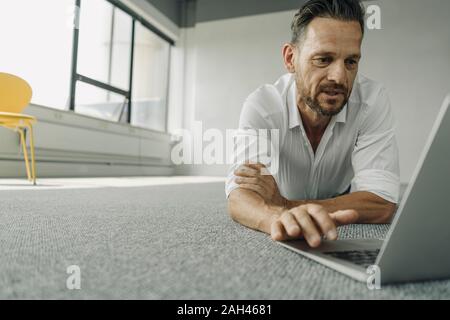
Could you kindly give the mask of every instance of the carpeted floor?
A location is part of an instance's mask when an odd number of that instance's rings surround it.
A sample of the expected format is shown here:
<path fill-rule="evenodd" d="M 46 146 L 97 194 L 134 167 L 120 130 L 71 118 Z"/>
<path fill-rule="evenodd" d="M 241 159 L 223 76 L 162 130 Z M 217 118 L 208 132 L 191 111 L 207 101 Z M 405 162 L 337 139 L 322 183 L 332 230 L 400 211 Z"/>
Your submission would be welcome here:
<path fill-rule="evenodd" d="M 450 280 L 402 285 L 386 286 L 376 291 L 368 290 L 364 283 L 360 283 L 285 249 L 273 242 L 264 234 L 247 229 L 230 220 L 227 214 L 223 183 L 206 183 L 202 184 L 114 188 L 0 191 L 0 298 L 8 299 L 220 299 L 370 299 L 411 298 L 415 299 L 450 298 Z M 340 237 L 345 238 L 376 237 L 384 236 L 389 226 L 384 225 L 354 225 L 340 228 Z M 81 270 L 81 290 L 70 290 L 66 288 L 67 268 L 71 265 L 78 265 Z"/>

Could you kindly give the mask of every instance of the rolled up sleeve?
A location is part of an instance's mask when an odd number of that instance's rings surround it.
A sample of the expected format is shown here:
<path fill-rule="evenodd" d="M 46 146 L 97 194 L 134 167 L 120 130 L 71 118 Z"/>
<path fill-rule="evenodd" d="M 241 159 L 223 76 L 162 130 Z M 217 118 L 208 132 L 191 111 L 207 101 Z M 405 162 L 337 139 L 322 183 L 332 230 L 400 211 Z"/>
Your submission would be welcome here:
<path fill-rule="evenodd" d="M 260 148 L 261 143 L 261 139 L 267 139 L 267 136 L 260 136 L 260 129 L 271 129 L 273 126 L 272 120 L 267 115 L 265 111 L 258 105 L 247 101 L 245 102 L 240 116 L 239 129 L 235 131 L 234 140 L 234 155 L 232 163 L 229 167 L 225 185 L 225 193 L 227 198 L 233 190 L 234 190 L 240 186 L 235 181 L 236 177 L 233 172 L 242 164 L 249 161 L 254 163 L 259 162 L 268 165 L 264 159 L 266 159 L 268 163 L 270 161 L 267 157 L 267 151 Z"/>
<path fill-rule="evenodd" d="M 394 203 L 398 203 L 399 199 L 400 181 L 399 156 L 395 133 L 395 121 L 393 116 L 389 99 L 385 89 L 381 89 L 377 97 L 372 105 L 366 105 L 362 118 L 361 124 L 352 156 L 352 164 L 354 172 L 354 177 L 351 184 L 351 192 L 360 191 L 367 191 L 373 193 L 390 202 Z"/>
<path fill-rule="evenodd" d="M 252 129 L 239 129 L 236 133 L 234 137 L 235 157 L 233 163 L 229 166 L 225 187 L 225 191 L 227 199 L 231 192 L 240 186 L 235 182 L 236 177 L 234 172 L 241 164 L 245 162 L 244 160 L 239 161 L 239 159 L 257 159 L 257 154 L 255 148 L 257 148 L 257 138 L 256 130 Z"/>

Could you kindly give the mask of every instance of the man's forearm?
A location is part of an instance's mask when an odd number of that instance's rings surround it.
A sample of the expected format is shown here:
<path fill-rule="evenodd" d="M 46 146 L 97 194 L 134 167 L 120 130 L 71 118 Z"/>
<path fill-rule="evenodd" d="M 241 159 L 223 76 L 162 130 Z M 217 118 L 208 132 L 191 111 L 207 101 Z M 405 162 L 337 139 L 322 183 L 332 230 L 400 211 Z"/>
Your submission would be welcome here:
<path fill-rule="evenodd" d="M 286 207 L 270 205 L 256 192 L 240 188 L 232 191 L 228 199 L 228 210 L 231 217 L 236 221 L 250 228 L 268 233 L 270 233 L 270 228 L 271 222 L 282 214 L 286 210 L 306 204 L 313 203 L 321 205 L 329 212 L 335 212 L 340 210 L 355 209 L 359 214 L 356 223 L 390 223 L 397 206 L 372 193 L 362 191 L 324 200 L 306 200 L 292 201 L 286 200 Z"/>
<path fill-rule="evenodd" d="M 228 210 L 231 217 L 236 221 L 250 228 L 268 233 L 270 233 L 270 223 L 272 219 L 280 215 L 286 208 L 268 205 L 256 192 L 240 188 L 237 188 L 230 193 L 228 200 Z"/>
<path fill-rule="evenodd" d="M 287 208 L 291 208 L 310 203 L 315 203 L 321 205 L 330 212 L 346 209 L 355 209 L 359 214 L 358 223 L 389 223 L 391 220 L 396 209 L 396 204 L 389 202 L 378 196 L 370 192 L 360 191 L 334 198 L 322 200 L 305 200 L 293 201 L 287 200 L 286 205 Z"/>

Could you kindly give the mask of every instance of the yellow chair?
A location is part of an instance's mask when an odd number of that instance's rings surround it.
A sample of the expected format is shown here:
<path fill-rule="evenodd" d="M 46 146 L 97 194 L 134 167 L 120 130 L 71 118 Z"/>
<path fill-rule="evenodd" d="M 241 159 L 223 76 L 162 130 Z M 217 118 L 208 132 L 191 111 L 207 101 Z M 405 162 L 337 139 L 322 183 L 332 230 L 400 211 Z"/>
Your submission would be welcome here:
<path fill-rule="evenodd" d="M 33 182 L 36 186 L 36 177 L 35 156 L 33 130 L 33 125 L 36 121 L 35 117 L 27 115 L 21 113 L 30 102 L 32 94 L 32 89 L 26 81 L 16 76 L 5 73 L 0 73 L 0 125 L 19 133 L 22 146 L 28 180 Z M 30 134 L 31 164 L 31 171 L 30 166 L 25 137 L 25 130 L 28 129 Z"/>

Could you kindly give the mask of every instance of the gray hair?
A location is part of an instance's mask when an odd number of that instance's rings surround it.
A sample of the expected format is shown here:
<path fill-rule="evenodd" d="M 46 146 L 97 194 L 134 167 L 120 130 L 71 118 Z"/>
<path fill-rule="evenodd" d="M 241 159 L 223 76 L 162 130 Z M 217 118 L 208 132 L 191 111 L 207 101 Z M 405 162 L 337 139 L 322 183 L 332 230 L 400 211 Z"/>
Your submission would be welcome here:
<path fill-rule="evenodd" d="M 365 9 L 360 0 L 308 0 L 298 11 L 295 15 L 291 24 L 292 36 L 291 43 L 296 44 L 304 36 L 307 27 L 312 20 L 317 17 L 330 18 L 346 21 L 356 21 L 360 24 L 362 33 L 364 36 L 364 25 Z"/>

